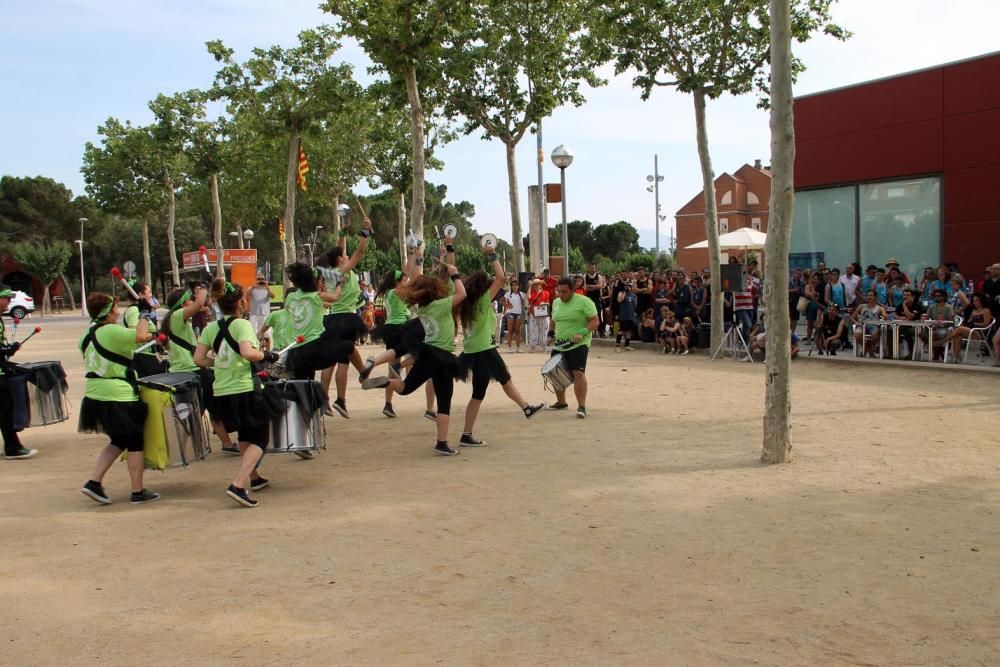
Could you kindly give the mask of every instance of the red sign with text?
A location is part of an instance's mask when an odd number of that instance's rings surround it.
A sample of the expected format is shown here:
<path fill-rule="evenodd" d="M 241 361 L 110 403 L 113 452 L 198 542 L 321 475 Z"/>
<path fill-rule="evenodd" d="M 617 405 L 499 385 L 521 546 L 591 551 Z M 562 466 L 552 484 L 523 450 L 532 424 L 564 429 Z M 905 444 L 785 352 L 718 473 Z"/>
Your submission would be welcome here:
<path fill-rule="evenodd" d="M 256 265 L 257 261 L 257 249 L 223 249 L 223 263 L 231 265 L 234 264 L 251 264 Z M 202 265 L 205 261 L 200 251 L 184 252 L 183 254 L 182 261 L 185 268 Z M 206 251 L 208 262 L 212 267 L 216 263 L 217 255 L 215 248 L 208 248 Z"/>

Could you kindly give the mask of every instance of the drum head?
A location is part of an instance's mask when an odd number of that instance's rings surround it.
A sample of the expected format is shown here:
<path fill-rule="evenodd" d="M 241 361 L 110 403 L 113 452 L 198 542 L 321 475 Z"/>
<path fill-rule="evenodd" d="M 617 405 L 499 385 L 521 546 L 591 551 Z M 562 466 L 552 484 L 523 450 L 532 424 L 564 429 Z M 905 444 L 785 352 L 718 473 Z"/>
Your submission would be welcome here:
<path fill-rule="evenodd" d="M 497 248 L 499 240 L 497 236 L 491 233 L 486 234 L 482 235 L 481 240 L 483 247 L 492 248 L 494 249 Z"/>
<path fill-rule="evenodd" d="M 458 237 L 458 227 L 454 224 L 448 224 L 443 227 L 443 232 L 445 237 L 456 238 Z"/>
<path fill-rule="evenodd" d="M 197 374 L 186 372 L 174 372 L 172 373 L 164 373 L 147 376 L 139 379 L 138 384 L 145 387 L 163 390 L 175 387 L 187 385 L 194 383 L 197 379 Z"/>
<path fill-rule="evenodd" d="M 561 354 L 558 354 L 551 357 L 542 367 L 541 372 L 544 374 L 550 373 L 552 371 L 563 363 L 563 358 Z"/>

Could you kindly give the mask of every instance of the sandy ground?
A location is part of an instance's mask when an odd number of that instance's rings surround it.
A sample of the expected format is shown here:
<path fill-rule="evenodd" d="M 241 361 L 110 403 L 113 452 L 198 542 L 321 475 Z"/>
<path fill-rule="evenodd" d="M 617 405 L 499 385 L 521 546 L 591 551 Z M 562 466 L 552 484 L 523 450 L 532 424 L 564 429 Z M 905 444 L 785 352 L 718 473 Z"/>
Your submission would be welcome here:
<path fill-rule="evenodd" d="M 165 495 L 157 504 L 132 507 L 124 465 L 114 467 L 105 483 L 116 502 L 103 508 L 78 493 L 105 439 L 75 434 L 75 421 L 25 432 L 24 441 L 41 452 L 33 461 L 0 462 L 2 664 L 207 665 L 453 664 L 556 665 L 872 664 L 993 665 L 1000 663 L 1000 551 L 996 376 L 801 361 L 795 365 L 795 463 L 776 467 L 759 466 L 764 367 L 594 348 L 591 358 L 591 418 L 582 422 L 569 413 L 545 413 L 529 424 L 497 388 L 491 390 L 477 430 L 491 445 L 450 458 L 432 456 L 433 425 L 422 418 L 422 396 L 397 401 L 399 420 L 381 417 L 381 393 L 363 394 L 352 381 L 348 400 L 354 419 L 328 418 L 329 450 L 309 463 L 284 454 L 268 457 L 263 473 L 273 481 L 256 510 L 241 509 L 222 494 L 237 462 L 217 454 L 186 469 L 147 474 L 147 485 Z M 61 359 L 71 376 L 71 399 L 78 406 L 83 384 L 75 345 L 83 320 L 51 320 L 20 356 L 21 360 Z M 545 399 L 537 373 L 541 355 L 508 355 L 517 383 L 530 399 Z M 471 390 L 461 384 L 455 396 L 462 407 Z"/>

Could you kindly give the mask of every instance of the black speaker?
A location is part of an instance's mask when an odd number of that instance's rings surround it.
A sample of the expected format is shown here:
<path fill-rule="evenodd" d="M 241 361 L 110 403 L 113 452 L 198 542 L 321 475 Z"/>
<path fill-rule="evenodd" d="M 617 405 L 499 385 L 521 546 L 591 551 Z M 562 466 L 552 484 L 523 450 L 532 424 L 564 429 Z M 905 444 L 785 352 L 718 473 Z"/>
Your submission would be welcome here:
<path fill-rule="evenodd" d="M 530 282 L 534 279 L 535 275 L 533 272 L 529 272 L 520 272 L 518 276 L 518 283 L 522 292 L 527 293 L 530 291 Z"/>
<path fill-rule="evenodd" d="M 722 292 L 741 292 L 746 291 L 746 280 L 745 268 L 743 264 L 723 264 L 720 273 L 722 284 Z"/>

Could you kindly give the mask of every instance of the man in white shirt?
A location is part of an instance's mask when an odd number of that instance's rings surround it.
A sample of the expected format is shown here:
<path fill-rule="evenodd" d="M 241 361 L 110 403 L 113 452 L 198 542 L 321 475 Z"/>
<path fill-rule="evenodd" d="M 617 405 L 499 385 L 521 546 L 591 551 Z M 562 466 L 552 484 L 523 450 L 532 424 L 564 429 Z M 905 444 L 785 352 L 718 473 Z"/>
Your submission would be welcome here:
<path fill-rule="evenodd" d="M 845 267 L 845 272 L 841 276 L 839 281 L 844 287 L 846 304 L 849 309 L 854 307 L 857 297 L 857 293 L 861 280 L 854 272 L 854 264 L 848 263 Z"/>

